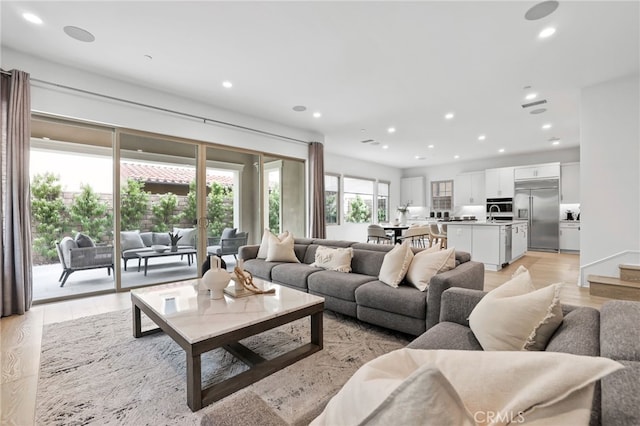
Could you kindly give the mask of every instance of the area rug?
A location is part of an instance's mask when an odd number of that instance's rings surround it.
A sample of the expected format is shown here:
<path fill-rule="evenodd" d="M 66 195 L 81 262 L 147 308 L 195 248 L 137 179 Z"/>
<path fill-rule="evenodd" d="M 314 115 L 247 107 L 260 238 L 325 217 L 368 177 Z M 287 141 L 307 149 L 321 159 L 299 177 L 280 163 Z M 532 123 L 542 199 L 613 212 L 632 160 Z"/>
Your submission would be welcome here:
<path fill-rule="evenodd" d="M 40 425 L 262 425 L 306 425 L 320 413 L 328 401 L 360 366 L 377 356 L 405 346 L 411 337 L 362 323 L 351 318 L 329 312 L 324 313 L 324 349 L 233 394 L 194 413 L 186 406 L 185 353 L 170 337 L 160 333 L 136 339 L 132 337 L 131 310 L 123 310 L 45 326 L 43 333 L 41 363 L 37 394 L 36 423 Z M 268 359 L 309 341 L 309 319 L 303 319 L 246 339 L 241 342 Z M 246 366 L 221 348 L 202 355 L 202 385 L 219 381 L 245 370 Z"/>

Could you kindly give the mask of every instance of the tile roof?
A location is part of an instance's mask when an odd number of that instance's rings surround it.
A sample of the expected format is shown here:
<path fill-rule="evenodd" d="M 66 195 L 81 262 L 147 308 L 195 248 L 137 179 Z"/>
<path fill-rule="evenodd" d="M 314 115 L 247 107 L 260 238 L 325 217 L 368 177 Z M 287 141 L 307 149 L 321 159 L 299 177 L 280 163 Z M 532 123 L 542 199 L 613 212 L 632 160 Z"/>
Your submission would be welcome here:
<path fill-rule="evenodd" d="M 120 169 L 122 179 L 132 178 L 150 183 L 163 183 L 188 185 L 191 181 L 195 180 L 195 168 L 191 167 L 156 165 L 141 163 L 136 163 L 122 162 Z M 217 182 L 224 185 L 233 185 L 233 177 L 207 172 L 207 186 L 213 182 Z"/>

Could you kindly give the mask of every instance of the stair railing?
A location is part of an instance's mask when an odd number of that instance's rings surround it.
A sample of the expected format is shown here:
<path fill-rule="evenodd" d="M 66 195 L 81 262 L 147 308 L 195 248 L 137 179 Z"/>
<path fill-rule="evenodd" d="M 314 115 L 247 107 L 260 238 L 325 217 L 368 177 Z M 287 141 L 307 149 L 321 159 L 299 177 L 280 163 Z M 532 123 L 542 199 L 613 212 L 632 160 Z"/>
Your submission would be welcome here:
<path fill-rule="evenodd" d="M 639 264 L 640 262 L 640 250 L 626 250 L 580 266 L 580 271 L 578 283 L 578 286 L 589 287 L 589 284 L 585 277 L 592 274 L 597 275 L 613 276 L 615 277 L 619 276 L 619 272 L 618 265 L 626 263 Z"/>

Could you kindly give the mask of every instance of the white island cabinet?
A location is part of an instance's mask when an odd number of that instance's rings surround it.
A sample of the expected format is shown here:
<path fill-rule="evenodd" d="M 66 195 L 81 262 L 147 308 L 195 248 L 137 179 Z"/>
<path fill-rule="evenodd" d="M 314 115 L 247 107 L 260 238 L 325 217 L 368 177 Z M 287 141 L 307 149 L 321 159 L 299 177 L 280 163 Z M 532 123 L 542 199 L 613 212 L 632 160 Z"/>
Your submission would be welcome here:
<path fill-rule="evenodd" d="M 561 221 L 560 226 L 559 245 L 560 251 L 571 251 L 576 252 L 580 250 L 580 222 Z"/>
<path fill-rule="evenodd" d="M 527 247 L 527 223 L 523 221 L 514 221 L 512 222 L 452 222 L 448 223 L 447 242 L 448 247 L 454 247 L 459 251 L 470 252 L 472 260 L 484 263 L 486 270 L 496 271 L 500 270 L 504 264 L 521 257 L 525 252 Z M 513 239 L 510 248 L 507 243 L 509 237 Z M 507 224 L 512 226 L 510 232 Z M 514 234 L 517 240 L 513 240 Z"/>

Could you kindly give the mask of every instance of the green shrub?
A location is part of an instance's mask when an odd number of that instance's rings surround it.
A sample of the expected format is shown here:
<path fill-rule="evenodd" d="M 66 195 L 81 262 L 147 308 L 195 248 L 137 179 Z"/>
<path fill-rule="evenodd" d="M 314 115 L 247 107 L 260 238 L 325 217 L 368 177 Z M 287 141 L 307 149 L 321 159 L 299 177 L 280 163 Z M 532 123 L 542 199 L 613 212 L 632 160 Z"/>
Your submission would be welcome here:
<path fill-rule="evenodd" d="M 60 240 L 67 227 L 67 213 L 62 196 L 62 189 L 59 181 L 59 177 L 47 172 L 47 173 L 35 175 L 31 184 L 31 211 L 35 226 L 35 235 L 33 235 L 33 251 L 48 260 L 54 260 L 58 258 L 55 242 Z"/>
<path fill-rule="evenodd" d="M 128 178 L 126 184 L 121 191 L 121 230 L 131 230 L 140 229 L 142 220 L 147 210 L 149 198 L 149 194 L 144 189 L 144 183 L 138 180 L 132 178 Z"/>
<path fill-rule="evenodd" d="M 183 212 L 181 214 L 181 222 L 184 221 L 190 224 L 196 224 L 198 215 L 197 212 L 197 202 L 196 181 L 189 182 L 189 191 L 186 197 L 186 205 Z"/>
<path fill-rule="evenodd" d="M 73 232 L 82 232 L 91 237 L 94 241 L 99 242 L 106 236 L 111 235 L 112 223 L 112 216 L 109 212 L 109 207 L 107 203 L 102 201 L 97 193 L 94 192 L 93 188 L 89 185 L 82 184 L 80 193 L 75 196 L 70 207 L 70 215 L 72 223 L 76 228 Z"/>
<path fill-rule="evenodd" d="M 217 182 L 212 182 L 209 193 L 207 197 L 207 218 L 209 222 L 209 233 L 213 236 L 220 236 L 224 228 L 229 227 L 233 227 L 233 191 L 231 186 L 221 184 Z"/>
<path fill-rule="evenodd" d="M 365 223 L 370 222 L 371 216 L 371 209 L 358 194 L 356 198 L 350 202 L 349 207 L 348 213 L 346 219 L 347 222 L 358 223 Z"/>
<path fill-rule="evenodd" d="M 177 196 L 170 192 L 162 195 L 156 204 L 152 205 L 153 220 L 154 224 L 151 231 L 158 232 L 167 232 L 173 230 L 174 225 L 179 222 L 179 215 L 175 213 L 177 205 Z"/>
<path fill-rule="evenodd" d="M 280 232 L 280 194 L 279 187 L 269 188 L 269 228 L 272 232 L 276 234 Z"/>

